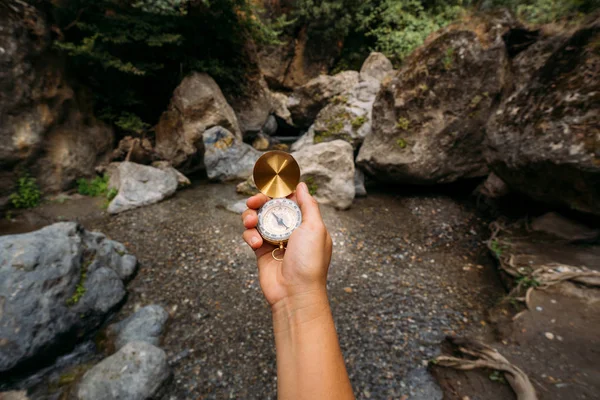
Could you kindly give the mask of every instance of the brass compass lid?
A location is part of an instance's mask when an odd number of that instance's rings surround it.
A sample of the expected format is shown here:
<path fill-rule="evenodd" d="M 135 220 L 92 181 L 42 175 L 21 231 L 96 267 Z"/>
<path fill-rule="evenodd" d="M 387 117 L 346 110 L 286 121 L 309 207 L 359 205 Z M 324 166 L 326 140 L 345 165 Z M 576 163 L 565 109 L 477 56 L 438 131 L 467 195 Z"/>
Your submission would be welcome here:
<path fill-rule="evenodd" d="M 288 153 L 281 151 L 270 151 L 263 154 L 255 163 L 253 173 L 254 182 L 259 191 L 269 197 L 274 198 L 281 198 L 286 197 L 294 191 L 300 180 L 300 169 L 298 164 L 294 158 Z"/>

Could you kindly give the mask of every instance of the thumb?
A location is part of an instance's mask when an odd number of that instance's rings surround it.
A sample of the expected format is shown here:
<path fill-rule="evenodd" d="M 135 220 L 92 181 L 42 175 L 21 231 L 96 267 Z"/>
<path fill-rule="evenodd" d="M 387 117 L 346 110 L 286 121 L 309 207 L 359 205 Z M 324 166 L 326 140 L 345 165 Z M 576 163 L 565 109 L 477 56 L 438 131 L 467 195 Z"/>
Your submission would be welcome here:
<path fill-rule="evenodd" d="M 318 204 L 314 198 L 310 194 L 307 186 L 304 182 L 300 182 L 297 187 L 296 199 L 299 206 L 302 212 L 302 222 L 310 224 L 322 223 L 322 219 L 319 208 Z"/>

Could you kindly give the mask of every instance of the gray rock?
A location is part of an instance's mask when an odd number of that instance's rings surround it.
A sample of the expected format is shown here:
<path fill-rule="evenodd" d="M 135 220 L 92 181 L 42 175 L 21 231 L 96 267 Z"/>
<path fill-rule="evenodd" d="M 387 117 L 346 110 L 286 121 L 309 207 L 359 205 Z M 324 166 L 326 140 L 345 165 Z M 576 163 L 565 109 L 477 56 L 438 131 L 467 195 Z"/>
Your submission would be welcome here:
<path fill-rule="evenodd" d="M 376 79 L 369 76 L 364 76 L 361 74 L 360 80 L 355 86 L 341 94 L 332 98 L 329 104 L 320 111 L 314 123 L 314 142 L 317 143 L 340 139 L 345 140 L 351 143 L 355 149 L 359 147 L 365 137 L 371 133 L 372 125 L 372 114 L 373 104 L 380 87 L 380 82 Z"/>
<path fill-rule="evenodd" d="M 486 180 L 475 189 L 475 194 L 484 196 L 490 199 L 497 199 L 505 196 L 510 193 L 510 189 L 503 180 L 499 178 L 496 174 L 492 172 L 486 179 Z"/>
<path fill-rule="evenodd" d="M 550 55 L 542 67 L 536 70 L 523 88 L 506 99 L 488 123 L 486 131 L 486 158 L 492 170 L 513 189 L 525 194 L 536 200 L 551 204 L 567 206 L 576 210 L 600 215 L 600 137 L 598 131 L 600 124 L 600 103 L 597 98 L 600 91 L 600 70 L 597 66 L 598 60 L 597 52 L 590 50 L 600 39 L 600 21 L 597 17 L 595 22 L 576 32 Z M 531 53 L 535 63 L 538 58 L 538 53 Z M 527 49 L 522 56 L 527 56 Z"/>
<path fill-rule="evenodd" d="M 237 214 L 241 214 L 248 208 L 246 204 L 246 201 L 247 200 L 243 199 L 238 201 L 228 203 L 225 207 L 227 210 L 233 213 Z"/>
<path fill-rule="evenodd" d="M 120 349 L 130 342 L 138 341 L 145 342 L 158 346 L 160 342 L 160 337 L 163 333 L 165 324 L 169 316 L 168 312 L 158 305 L 149 305 L 140 309 L 126 319 L 116 324 L 110 325 L 109 330 L 110 334 L 116 336 L 115 343 L 116 350 Z"/>
<path fill-rule="evenodd" d="M 57 223 L 34 232 L 18 235 L 0 236 L 0 310 L 0 335 L 2 342 L 0 349 L 0 372 L 8 371 L 24 362 L 43 356 L 50 351 L 69 348 L 73 341 L 96 328 L 102 321 L 108 312 L 121 302 L 126 292 L 122 281 L 131 277 L 135 269 L 136 258 L 127 253 L 123 245 L 108 239 L 100 233 L 86 231 L 75 223 Z"/>
<path fill-rule="evenodd" d="M 372 77 L 378 80 L 378 81 L 382 81 L 389 73 L 393 71 L 393 66 L 391 62 L 384 54 L 377 52 L 372 52 L 367 58 L 364 62 L 361 68 L 360 72 L 361 76 L 367 76 Z"/>
<path fill-rule="evenodd" d="M 289 98 L 287 105 L 295 125 L 301 128 L 307 128 L 313 123 L 318 113 L 328 102 L 332 98 L 349 90 L 358 83 L 359 75 L 357 71 L 345 71 L 332 76 L 322 75 L 297 88 Z"/>
<path fill-rule="evenodd" d="M 225 98 L 216 82 L 208 75 L 204 73 L 192 73 L 183 80 L 175 90 L 168 109 L 161 117 L 156 127 L 156 140 L 155 151 L 165 160 L 170 161 L 173 166 L 179 168 L 185 172 L 200 168 L 202 164 L 203 144 L 201 139 L 203 132 L 215 126 L 221 126 L 233 133 L 237 139 L 241 139 L 241 131 L 234 111 Z"/>
<path fill-rule="evenodd" d="M 401 69 L 392 79 L 384 81 L 373 107 L 373 124 L 372 133 L 366 137 L 357 157 L 357 164 L 367 173 L 382 181 L 399 183 L 430 184 L 453 182 L 459 179 L 485 176 L 488 172 L 483 153 L 484 125 L 495 106 L 495 101 L 501 94 L 506 84 L 507 69 L 506 50 L 501 38 L 498 43 L 488 47 L 488 43 L 496 43 L 494 36 L 484 41 L 474 31 L 458 30 L 445 33 L 412 54 Z"/>
<path fill-rule="evenodd" d="M 271 94 L 265 81 L 262 77 L 255 79 L 250 78 L 246 80 L 246 87 L 241 95 L 230 97 L 229 101 L 238 119 L 241 130 L 243 134 L 250 133 L 258 133 L 267 121 L 273 109 Z"/>
<path fill-rule="evenodd" d="M 305 134 L 302 135 L 297 141 L 292 144 L 291 149 L 293 151 L 298 151 L 306 147 L 311 146 L 314 144 L 315 133 L 314 126 L 315 125 L 312 125 Z"/>
<path fill-rule="evenodd" d="M 238 139 L 230 132 L 224 128 L 218 126 L 208 130 L 203 134 L 203 138 L 205 149 L 204 161 L 209 179 L 223 181 L 238 179 L 247 179 L 252 173 L 254 164 L 262 153 Z"/>
<path fill-rule="evenodd" d="M 301 179 L 314 191 L 313 195 L 318 202 L 331 205 L 339 209 L 346 209 L 350 207 L 355 195 L 354 179 L 355 171 L 352 146 L 347 141 L 337 140 L 330 142 L 317 144 L 306 147 L 292 154 L 299 164 L 301 172 Z"/>
<path fill-rule="evenodd" d="M 236 187 L 236 192 L 248 196 L 252 196 L 258 193 L 259 193 L 259 191 L 254 182 L 253 176 L 251 175 L 243 182 L 239 183 Z"/>
<path fill-rule="evenodd" d="M 355 168 L 354 182 L 355 190 L 355 196 L 358 197 L 363 197 L 367 196 L 367 192 L 365 188 L 364 181 L 364 174 L 359 168 Z"/>
<path fill-rule="evenodd" d="M 270 115 L 266 121 L 262 128 L 262 132 L 265 134 L 270 136 L 275 134 L 277 132 L 278 126 L 275 116 L 271 115 Z"/>
<path fill-rule="evenodd" d="M 107 400 L 117 399 L 140 400 L 153 398 L 157 396 L 170 375 L 166 355 L 164 351 L 146 342 L 131 342 L 109 357 L 105 359 L 85 373 L 77 389 L 77 400 Z"/>
<path fill-rule="evenodd" d="M 179 187 L 183 187 L 187 186 L 191 184 L 191 182 L 184 174 L 180 172 L 176 169 L 172 167 L 170 163 L 166 161 L 157 161 L 152 163 L 152 166 L 161 170 L 170 172 L 171 173 L 175 173 L 177 177 Z"/>
<path fill-rule="evenodd" d="M 110 186 L 114 188 L 118 188 L 118 194 L 110 203 L 107 210 L 110 214 L 116 214 L 124 211 L 159 202 L 165 198 L 171 196 L 177 189 L 180 180 L 179 173 L 173 168 L 163 170 L 149 166 L 142 165 L 129 162 L 122 162 L 111 176 L 110 181 Z"/>

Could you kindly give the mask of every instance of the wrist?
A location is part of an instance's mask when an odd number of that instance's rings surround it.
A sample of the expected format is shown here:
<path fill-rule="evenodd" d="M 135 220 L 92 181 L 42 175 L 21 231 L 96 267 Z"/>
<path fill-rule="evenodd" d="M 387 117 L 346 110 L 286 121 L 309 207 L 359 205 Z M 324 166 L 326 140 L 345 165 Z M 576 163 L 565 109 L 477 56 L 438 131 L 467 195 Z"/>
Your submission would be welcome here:
<path fill-rule="evenodd" d="M 321 289 L 316 289 L 301 293 L 288 296 L 271 305 L 275 333 L 293 330 L 299 327 L 319 320 L 325 317 L 331 317 L 331 313 L 327 296 L 326 288 Z"/>

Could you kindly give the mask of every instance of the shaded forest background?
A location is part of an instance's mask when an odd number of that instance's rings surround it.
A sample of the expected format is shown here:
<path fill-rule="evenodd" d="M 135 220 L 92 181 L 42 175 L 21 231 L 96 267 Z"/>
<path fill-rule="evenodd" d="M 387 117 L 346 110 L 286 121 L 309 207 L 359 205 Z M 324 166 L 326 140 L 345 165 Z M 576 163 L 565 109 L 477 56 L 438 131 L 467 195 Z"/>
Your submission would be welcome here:
<path fill-rule="evenodd" d="M 340 50 L 331 72 L 358 68 L 371 50 L 383 52 L 397 65 L 432 32 L 469 13 L 507 8 L 525 23 L 534 24 L 549 23 L 570 24 L 599 6 L 598 0 L 464 0 L 382 0 L 370 1 L 348 0 L 249 1 L 245 0 L 141 0 L 133 1 L 111 0 L 29 0 L 32 4 L 44 10 L 53 21 L 54 47 L 67 55 L 69 75 L 91 90 L 95 113 L 122 134 L 142 134 L 151 129 L 168 103 L 173 90 L 190 70 L 210 73 L 228 95 L 243 94 L 247 80 L 257 71 L 256 52 L 259 47 L 277 44 L 282 35 L 293 35 L 303 28 L 311 38 L 337 46 Z"/>

